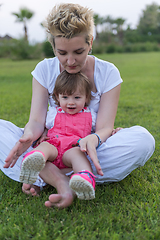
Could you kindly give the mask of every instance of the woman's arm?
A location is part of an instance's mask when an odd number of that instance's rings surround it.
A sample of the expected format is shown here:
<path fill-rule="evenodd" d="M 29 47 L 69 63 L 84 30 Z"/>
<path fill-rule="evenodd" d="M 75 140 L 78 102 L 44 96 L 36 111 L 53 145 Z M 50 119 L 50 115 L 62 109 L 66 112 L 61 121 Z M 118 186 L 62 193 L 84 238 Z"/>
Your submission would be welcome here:
<path fill-rule="evenodd" d="M 48 93 L 47 89 L 42 86 L 37 80 L 33 78 L 32 93 L 32 100 L 29 121 L 26 125 L 24 130 L 24 134 L 22 136 L 10 152 L 8 156 L 5 161 L 7 163 L 3 166 L 7 169 L 10 165 L 12 168 L 15 164 L 20 155 L 28 149 L 32 144 L 32 143 L 40 137 L 44 130 L 45 125 L 45 121 L 48 105 Z"/>
<path fill-rule="evenodd" d="M 43 132 L 44 130 L 46 117 L 48 105 L 48 93 L 47 89 L 42 86 L 35 78 L 33 78 L 32 89 L 32 97 L 31 108 L 30 113 L 29 122 L 26 124 L 24 133 L 30 131 L 34 134 L 33 139 L 34 137 L 33 141 L 39 138 Z"/>
<path fill-rule="evenodd" d="M 119 98 L 120 94 L 120 90 L 121 84 L 120 84 L 108 92 L 102 94 L 99 107 L 96 124 L 96 132 L 100 137 L 102 142 L 106 141 L 108 137 L 110 137 L 114 127 L 114 123 L 117 111 Z"/>
<path fill-rule="evenodd" d="M 120 92 L 120 88 L 121 86 L 120 84 L 114 88 L 106 93 L 102 94 L 98 111 L 96 123 L 96 133 L 100 138 L 102 142 L 106 141 L 111 135 L 114 127 L 114 123 L 116 115 L 118 104 Z M 94 134 L 91 134 L 81 140 L 79 144 L 80 144 L 80 149 L 88 154 L 92 160 L 96 168 L 99 175 L 103 175 L 103 173 L 99 163 L 98 160 L 96 152 L 96 148 L 98 145 L 99 141 L 98 137 Z"/>

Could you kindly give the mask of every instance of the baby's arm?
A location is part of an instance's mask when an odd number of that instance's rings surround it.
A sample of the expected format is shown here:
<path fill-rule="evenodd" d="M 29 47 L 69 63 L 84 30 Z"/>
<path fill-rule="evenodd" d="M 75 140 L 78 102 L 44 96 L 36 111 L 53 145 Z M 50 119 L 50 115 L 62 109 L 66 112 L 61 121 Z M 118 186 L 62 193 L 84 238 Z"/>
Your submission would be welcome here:
<path fill-rule="evenodd" d="M 37 146 L 44 141 L 48 140 L 51 138 L 47 137 L 48 129 L 46 128 L 45 127 L 44 131 L 40 137 L 33 145 L 33 147 L 36 147 Z"/>

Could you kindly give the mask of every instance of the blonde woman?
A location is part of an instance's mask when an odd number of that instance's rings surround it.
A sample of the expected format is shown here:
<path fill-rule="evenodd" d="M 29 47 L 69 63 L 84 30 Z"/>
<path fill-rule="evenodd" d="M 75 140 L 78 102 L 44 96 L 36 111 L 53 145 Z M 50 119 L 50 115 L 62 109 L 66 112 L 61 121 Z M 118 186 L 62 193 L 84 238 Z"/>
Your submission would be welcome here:
<path fill-rule="evenodd" d="M 50 108 L 55 107 L 55 102 L 50 98 L 50 93 L 52 93 L 57 76 L 64 70 L 72 74 L 80 71 L 87 76 L 92 85 L 92 99 L 89 107 L 93 108 L 97 115 L 96 120 L 95 134 L 91 134 L 84 138 L 80 142 L 80 150 L 86 152 L 91 163 L 93 172 L 97 177 L 96 182 L 98 183 L 113 182 L 122 180 L 135 169 L 140 166 L 144 165 L 154 152 L 155 144 L 154 138 L 147 130 L 140 126 L 134 126 L 130 128 L 121 129 L 121 130 L 112 135 L 118 104 L 122 80 L 118 69 L 111 63 L 102 60 L 89 54 L 92 48 L 94 23 L 92 10 L 77 4 L 61 4 L 54 7 L 48 16 L 45 25 L 48 34 L 48 38 L 53 48 L 56 57 L 49 59 L 45 59 L 38 64 L 32 73 L 33 77 L 33 91 L 31 109 L 29 121 L 25 127 L 24 131 L 8 122 L 0 121 L 0 131 L 1 169 L 6 175 L 15 180 L 19 181 L 20 164 L 24 153 L 31 150 L 33 142 L 39 138 L 43 133 L 45 126 L 49 120 L 49 116 L 46 123 L 47 110 L 49 101 Z M 53 186 L 57 189 L 58 194 L 51 194 L 45 204 L 48 207 L 55 206 L 59 208 L 63 208 L 71 205 L 75 196 L 69 186 L 69 179 L 64 173 L 64 171 L 60 170 L 50 162 L 46 162 L 44 169 L 40 173 L 40 177 L 34 185 L 27 184 L 23 184 L 23 192 L 34 195 L 38 195 L 39 186 L 45 185 L 44 182 Z M 98 161 L 103 172 L 103 176 L 97 175 L 96 169 Z M 97 145 L 100 148 L 96 149 Z"/>

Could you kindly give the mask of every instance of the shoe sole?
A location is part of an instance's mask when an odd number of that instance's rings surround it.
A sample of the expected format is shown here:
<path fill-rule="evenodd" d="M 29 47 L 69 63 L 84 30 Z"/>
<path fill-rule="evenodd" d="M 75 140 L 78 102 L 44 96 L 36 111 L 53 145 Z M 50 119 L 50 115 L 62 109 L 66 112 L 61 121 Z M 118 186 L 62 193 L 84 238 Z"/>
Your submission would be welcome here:
<path fill-rule="evenodd" d="M 35 183 L 40 172 L 44 167 L 45 165 L 45 160 L 43 154 L 39 152 L 34 152 L 34 153 L 26 157 L 22 163 L 20 175 L 20 179 L 19 177 L 20 182 L 26 183 L 29 184 Z"/>
<path fill-rule="evenodd" d="M 72 177 L 69 183 L 70 188 L 74 191 L 79 199 L 84 200 L 90 200 L 95 198 L 95 191 L 91 183 L 88 182 L 88 181 L 77 175 Z"/>

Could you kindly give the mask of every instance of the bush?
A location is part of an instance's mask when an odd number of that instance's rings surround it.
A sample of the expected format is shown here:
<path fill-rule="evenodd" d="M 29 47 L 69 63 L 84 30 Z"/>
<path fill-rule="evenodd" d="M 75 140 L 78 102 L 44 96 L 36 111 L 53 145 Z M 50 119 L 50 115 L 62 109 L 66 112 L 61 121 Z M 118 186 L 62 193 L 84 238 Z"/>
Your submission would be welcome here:
<path fill-rule="evenodd" d="M 8 40 L 4 40 L 0 41 L 0 58 L 11 58 L 16 60 L 25 59 L 38 59 L 42 57 L 42 44 L 40 44 L 30 45 L 26 40 L 22 39 L 17 40 L 15 39 L 12 39 Z"/>
<path fill-rule="evenodd" d="M 4 58 L 12 56 L 11 55 L 11 49 L 14 43 L 14 40 L 9 40 L 3 39 L 5 40 L 1 40 L 0 43 L 0 58 Z"/>
<path fill-rule="evenodd" d="M 124 51 L 124 47 L 122 46 L 116 46 L 116 52 L 121 53 L 125 52 Z"/>
<path fill-rule="evenodd" d="M 105 47 L 100 44 L 96 45 L 94 44 L 92 49 L 92 53 L 95 54 L 101 54 L 105 52 Z"/>
<path fill-rule="evenodd" d="M 124 47 L 124 51 L 127 52 L 146 52 L 155 51 L 159 51 L 160 49 L 160 48 L 157 43 L 147 42 L 143 43 L 132 43 L 132 44 L 130 43 L 125 45 Z"/>
<path fill-rule="evenodd" d="M 18 39 L 12 47 L 11 46 L 12 54 L 12 58 L 17 59 L 30 59 L 31 48 L 30 48 L 29 44 L 26 40 L 22 39 L 19 40 Z"/>
<path fill-rule="evenodd" d="M 42 46 L 42 50 L 46 58 L 47 57 L 53 57 L 54 55 L 53 49 L 51 45 L 48 41 L 45 41 Z"/>
<path fill-rule="evenodd" d="M 106 49 L 106 53 L 112 53 L 116 52 L 116 46 L 112 44 L 108 45 Z"/>

